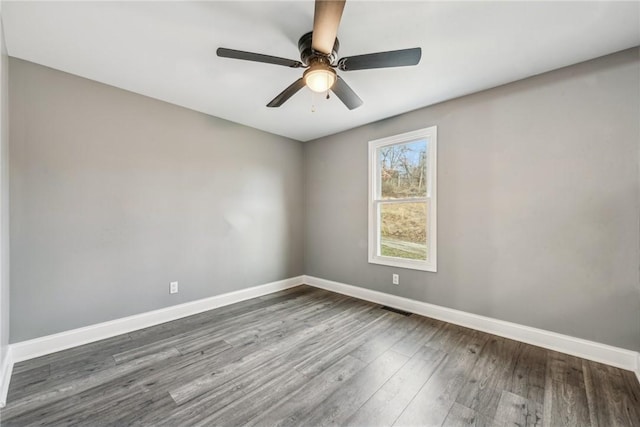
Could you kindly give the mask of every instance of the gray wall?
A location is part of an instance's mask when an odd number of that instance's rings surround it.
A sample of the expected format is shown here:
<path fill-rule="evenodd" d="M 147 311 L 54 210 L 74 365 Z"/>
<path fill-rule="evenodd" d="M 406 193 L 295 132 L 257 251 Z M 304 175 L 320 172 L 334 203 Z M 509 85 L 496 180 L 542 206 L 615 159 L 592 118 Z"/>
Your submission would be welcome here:
<path fill-rule="evenodd" d="M 305 273 L 319 277 L 626 348 L 640 351 L 639 210 L 638 176 L 640 139 L 640 80 L 639 49 L 633 49 L 409 113 L 305 144 L 306 193 Z M 438 273 L 431 273 L 367 264 L 367 141 L 433 125 L 438 125 Z M 400 287 L 391 285 L 391 273 L 400 273 Z"/>
<path fill-rule="evenodd" d="M 11 250 L 11 343 L 303 274 L 303 219 L 301 210 L 303 183 L 303 144 L 20 60 L 10 58 Z M 168 284 L 177 279 L 181 292 L 170 296 Z"/>
<path fill-rule="evenodd" d="M 9 304 L 10 298 L 9 271 L 9 152 L 9 138 L 8 71 L 8 59 L 2 24 L 0 20 L 0 373 L 7 354 L 10 332 L 10 315 Z"/>

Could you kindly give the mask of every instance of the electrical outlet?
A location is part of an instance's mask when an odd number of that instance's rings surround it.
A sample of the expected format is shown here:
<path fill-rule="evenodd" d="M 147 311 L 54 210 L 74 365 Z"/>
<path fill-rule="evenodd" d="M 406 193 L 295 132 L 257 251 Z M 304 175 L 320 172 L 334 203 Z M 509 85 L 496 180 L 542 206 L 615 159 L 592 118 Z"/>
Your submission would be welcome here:
<path fill-rule="evenodd" d="M 178 282 L 176 281 L 170 283 L 170 292 L 171 294 L 178 293 Z"/>
<path fill-rule="evenodd" d="M 392 283 L 395 285 L 399 285 L 399 275 L 397 274 L 392 274 Z"/>

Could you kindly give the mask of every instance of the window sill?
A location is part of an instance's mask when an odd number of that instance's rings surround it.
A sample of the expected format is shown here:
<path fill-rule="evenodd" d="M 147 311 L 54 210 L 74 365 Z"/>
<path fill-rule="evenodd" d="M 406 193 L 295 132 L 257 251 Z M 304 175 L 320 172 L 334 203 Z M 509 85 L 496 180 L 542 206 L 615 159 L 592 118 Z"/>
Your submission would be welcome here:
<path fill-rule="evenodd" d="M 368 262 L 372 264 L 376 264 L 401 268 L 417 270 L 429 272 L 437 272 L 437 266 L 435 262 L 411 260 L 407 259 L 403 259 L 391 257 L 377 256 L 370 256 Z"/>

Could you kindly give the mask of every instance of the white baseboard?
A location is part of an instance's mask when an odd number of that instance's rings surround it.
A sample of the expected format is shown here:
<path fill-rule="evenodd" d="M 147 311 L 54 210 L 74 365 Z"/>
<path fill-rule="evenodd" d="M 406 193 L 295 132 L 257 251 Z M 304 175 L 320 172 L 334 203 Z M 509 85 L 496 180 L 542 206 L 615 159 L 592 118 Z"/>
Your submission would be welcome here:
<path fill-rule="evenodd" d="M 635 372 L 640 382 L 640 354 L 637 352 L 544 330 L 478 315 L 372 290 L 310 276 L 304 276 L 304 283 L 316 287 L 421 315 L 530 344 L 613 366 Z"/>
<path fill-rule="evenodd" d="M 3 408 L 6 404 L 7 397 L 13 366 L 12 352 L 10 347 L 9 347 L 5 358 L 0 369 L 0 408 Z"/>
<path fill-rule="evenodd" d="M 300 285 L 303 283 L 303 276 L 291 278 L 194 301 L 101 323 L 21 342 L 15 343 L 10 345 L 13 361 L 15 363 L 63 350 L 108 338 L 196 314 L 213 309 Z"/>

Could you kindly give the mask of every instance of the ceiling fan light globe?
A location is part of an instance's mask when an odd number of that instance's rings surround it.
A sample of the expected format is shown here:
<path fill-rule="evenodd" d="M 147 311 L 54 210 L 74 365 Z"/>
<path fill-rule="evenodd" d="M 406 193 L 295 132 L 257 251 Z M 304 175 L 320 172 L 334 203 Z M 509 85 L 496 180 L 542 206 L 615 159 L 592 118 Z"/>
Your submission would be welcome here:
<path fill-rule="evenodd" d="M 331 88 L 334 84 L 336 80 L 336 74 L 333 70 L 329 69 L 319 68 L 321 69 L 315 69 L 309 70 L 305 73 L 304 78 L 305 83 L 312 91 L 320 93 L 325 92 Z"/>

